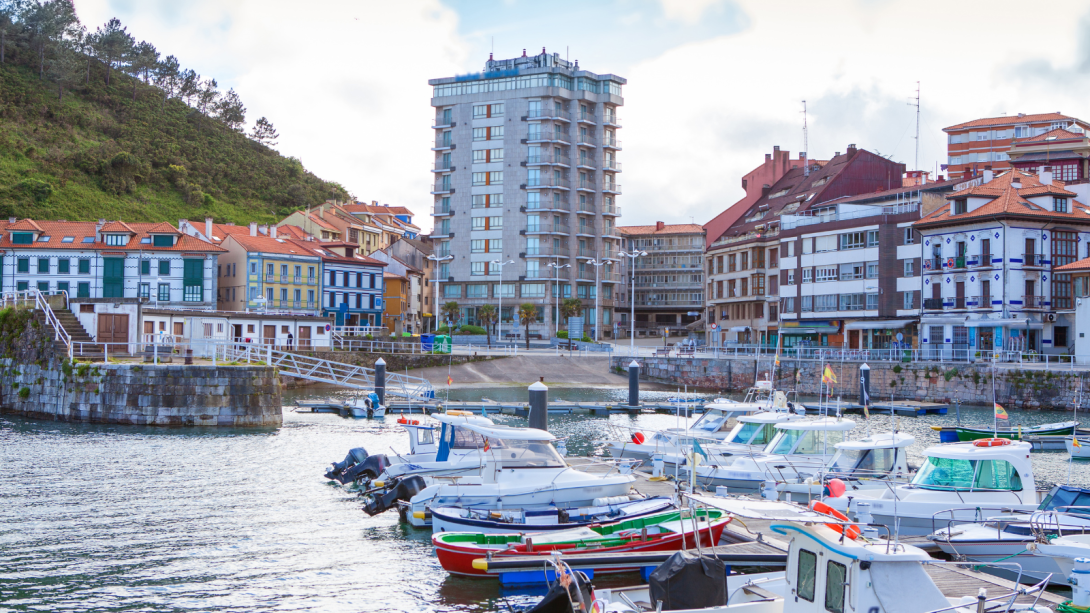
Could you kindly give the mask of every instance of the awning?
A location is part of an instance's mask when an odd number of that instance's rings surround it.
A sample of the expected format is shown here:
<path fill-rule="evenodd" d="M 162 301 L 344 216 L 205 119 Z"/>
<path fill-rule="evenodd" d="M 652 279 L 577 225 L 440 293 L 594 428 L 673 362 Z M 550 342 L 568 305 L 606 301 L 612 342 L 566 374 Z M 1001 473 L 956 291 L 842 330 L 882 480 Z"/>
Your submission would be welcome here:
<path fill-rule="evenodd" d="M 734 332 L 744 332 L 749 331 L 752 329 L 750 327 L 746 326 L 737 326 L 729 328 L 729 331 Z"/>
<path fill-rule="evenodd" d="M 1043 330 L 1043 322 L 1031 321 L 1027 324 L 1025 319 L 977 319 L 965 322 L 961 322 L 954 325 L 962 325 L 968 328 L 991 328 L 998 327 L 1020 329 Z"/>
<path fill-rule="evenodd" d="M 785 335 L 797 335 L 822 334 L 830 334 L 839 332 L 839 327 L 835 326 L 813 326 L 811 327 L 786 327 L 779 330 L 779 333 Z"/>
<path fill-rule="evenodd" d="M 913 320 L 862 320 L 845 323 L 844 330 L 864 330 L 887 329 L 900 329 L 913 322 Z"/>

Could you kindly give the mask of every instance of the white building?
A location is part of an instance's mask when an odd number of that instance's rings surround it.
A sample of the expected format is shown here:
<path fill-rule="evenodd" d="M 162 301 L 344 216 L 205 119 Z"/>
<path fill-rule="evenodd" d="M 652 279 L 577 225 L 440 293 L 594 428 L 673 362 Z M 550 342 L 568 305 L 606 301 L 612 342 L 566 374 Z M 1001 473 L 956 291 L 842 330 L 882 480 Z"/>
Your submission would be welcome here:
<path fill-rule="evenodd" d="M 962 184 L 963 188 L 947 196 L 949 202 L 914 224 L 922 236 L 923 305 L 920 348 L 938 350 L 953 357 L 966 350 L 969 358 L 986 357 L 979 353 L 995 349 L 1067 354 L 1074 345 L 1074 289 L 1070 273 L 1052 273 L 1054 268 L 1074 262 L 1083 251 L 1090 247 L 1090 212 L 1062 182 L 1054 181 L 1047 166 L 1037 175 L 1014 169 L 994 177 L 989 169 L 982 177 Z"/>

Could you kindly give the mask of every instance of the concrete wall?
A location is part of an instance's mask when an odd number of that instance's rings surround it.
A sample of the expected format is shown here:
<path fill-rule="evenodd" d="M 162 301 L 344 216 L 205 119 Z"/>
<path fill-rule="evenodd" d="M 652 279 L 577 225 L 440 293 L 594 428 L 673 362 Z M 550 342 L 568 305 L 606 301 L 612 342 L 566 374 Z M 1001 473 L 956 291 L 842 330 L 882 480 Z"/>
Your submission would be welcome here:
<path fill-rule="evenodd" d="M 934 402 L 948 402 L 956 398 L 966 404 L 988 404 L 993 401 L 991 368 L 983 364 L 919 364 L 871 363 L 871 402 L 876 403 L 903 399 Z M 641 377 L 648 381 L 723 391 L 740 391 L 754 384 L 758 369 L 753 359 L 640 358 Z M 1074 397 L 1080 389 L 1080 378 L 1089 378 L 1085 372 L 1065 370 L 1025 370 L 1000 368 L 995 373 L 995 395 L 998 402 L 1008 408 L 1072 410 Z M 819 392 L 822 366 L 820 362 L 782 359 L 775 384 L 778 389 L 797 390 L 800 396 L 816 396 Z M 859 363 L 834 364 L 830 365 L 839 382 L 834 386 L 833 397 L 840 395 L 845 402 L 859 402 Z M 613 356 L 610 362 L 611 371 L 625 370 L 632 357 Z M 765 379 L 771 367 L 769 360 L 762 358 L 759 369 L 760 378 Z"/>

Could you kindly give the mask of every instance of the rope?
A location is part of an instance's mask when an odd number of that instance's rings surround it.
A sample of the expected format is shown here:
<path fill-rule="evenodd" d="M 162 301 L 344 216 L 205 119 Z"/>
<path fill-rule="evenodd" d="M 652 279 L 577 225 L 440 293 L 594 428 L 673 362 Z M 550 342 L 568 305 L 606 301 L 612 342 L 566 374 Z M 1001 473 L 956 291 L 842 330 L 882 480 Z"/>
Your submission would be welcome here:
<path fill-rule="evenodd" d="M 1022 551 L 990 562 L 986 564 L 976 565 L 972 566 L 973 571 L 979 571 L 987 566 L 995 564 L 1018 556 L 1024 553 L 1028 552 L 1028 549 L 1023 549 Z"/>
<path fill-rule="evenodd" d="M 1090 610 L 1090 608 L 1076 607 L 1078 606 L 1073 605 L 1071 600 L 1062 602 L 1056 606 L 1056 613 L 1085 613 Z"/>

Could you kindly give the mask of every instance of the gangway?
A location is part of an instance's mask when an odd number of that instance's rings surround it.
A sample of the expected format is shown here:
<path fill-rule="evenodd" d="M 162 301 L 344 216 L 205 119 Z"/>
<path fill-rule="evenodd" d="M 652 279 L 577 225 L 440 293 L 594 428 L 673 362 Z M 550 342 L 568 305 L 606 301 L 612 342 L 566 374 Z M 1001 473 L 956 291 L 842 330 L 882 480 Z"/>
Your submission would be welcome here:
<path fill-rule="evenodd" d="M 224 345 L 224 356 L 228 361 L 263 362 L 278 369 L 281 374 L 347 388 L 372 391 L 375 386 L 375 373 L 374 369 L 278 350 L 269 345 L 232 343 Z M 425 379 L 387 371 L 385 381 L 386 395 L 398 397 L 417 402 L 424 402 L 435 399 L 434 387 Z"/>

